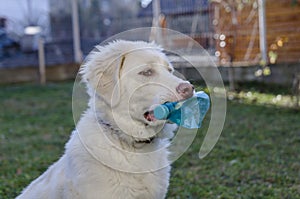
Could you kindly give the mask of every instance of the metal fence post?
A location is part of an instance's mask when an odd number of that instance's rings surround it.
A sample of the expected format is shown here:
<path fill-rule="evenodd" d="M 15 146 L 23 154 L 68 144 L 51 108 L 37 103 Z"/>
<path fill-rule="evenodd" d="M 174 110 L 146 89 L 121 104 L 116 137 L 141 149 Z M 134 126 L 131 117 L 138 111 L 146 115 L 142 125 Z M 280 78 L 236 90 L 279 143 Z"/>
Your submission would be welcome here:
<path fill-rule="evenodd" d="M 267 49 L 266 32 L 266 24 L 265 7 L 265 0 L 258 0 L 258 4 L 259 28 L 259 39 L 260 47 L 261 57 L 263 65 L 264 66 L 266 66 L 268 61 L 267 56 Z"/>

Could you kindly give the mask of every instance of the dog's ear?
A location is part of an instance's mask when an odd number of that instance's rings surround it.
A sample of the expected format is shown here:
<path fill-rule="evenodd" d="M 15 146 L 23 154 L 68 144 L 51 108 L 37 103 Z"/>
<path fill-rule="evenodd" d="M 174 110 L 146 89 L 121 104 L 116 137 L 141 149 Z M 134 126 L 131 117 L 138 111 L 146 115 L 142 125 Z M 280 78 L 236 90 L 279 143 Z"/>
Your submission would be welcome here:
<path fill-rule="evenodd" d="M 121 82 L 120 80 L 122 68 L 125 60 L 125 56 L 121 56 L 111 63 L 111 64 L 108 68 L 99 75 L 99 79 L 96 90 L 106 103 L 110 105 L 112 107 L 116 106 L 120 101 L 121 95 Z"/>
<path fill-rule="evenodd" d="M 87 83 L 88 87 L 88 92 L 91 97 L 98 96 L 106 103 L 112 107 L 116 106 L 120 101 L 121 94 L 120 85 L 121 84 L 120 79 L 122 69 L 125 59 L 125 55 L 121 55 L 116 58 L 115 57 L 110 59 L 103 60 L 97 59 L 97 56 L 94 56 L 85 64 L 80 73 L 82 74 L 83 80 Z"/>

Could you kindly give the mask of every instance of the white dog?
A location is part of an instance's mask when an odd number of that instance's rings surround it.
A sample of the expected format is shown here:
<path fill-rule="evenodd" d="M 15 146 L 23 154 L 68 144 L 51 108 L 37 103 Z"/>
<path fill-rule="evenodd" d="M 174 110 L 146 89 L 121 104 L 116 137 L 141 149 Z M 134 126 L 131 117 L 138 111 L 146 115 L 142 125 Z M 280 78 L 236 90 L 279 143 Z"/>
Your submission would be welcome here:
<path fill-rule="evenodd" d="M 190 97 L 193 93 L 193 88 L 191 84 L 173 75 L 174 70 L 166 56 L 162 53 L 162 49 L 153 43 L 125 41 L 119 40 L 102 47 L 97 46 L 95 51 L 90 54 L 87 61 L 80 70 L 90 96 L 89 107 L 82 116 L 65 148 L 65 154 L 43 174 L 29 185 L 17 199 L 116 199 L 126 199 L 135 198 L 148 199 L 155 198 L 160 199 L 166 197 L 170 173 L 170 163 L 168 159 L 168 151 L 169 141 L 175 129 L 173 124 L 167 124 L 163 121 L 155 120 L 150 111 L 153 105 L 171 101 L 180 100 Z"/>

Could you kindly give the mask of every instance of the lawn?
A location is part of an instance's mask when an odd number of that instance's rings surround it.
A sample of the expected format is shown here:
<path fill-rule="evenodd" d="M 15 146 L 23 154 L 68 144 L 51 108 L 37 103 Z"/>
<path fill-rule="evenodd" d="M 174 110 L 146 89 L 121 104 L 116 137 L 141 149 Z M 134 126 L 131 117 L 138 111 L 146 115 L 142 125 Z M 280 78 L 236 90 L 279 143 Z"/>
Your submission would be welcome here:
<path fill-rule="evenodd" d="M 209 115 L 205 120 L 202 128 L 191 146 L 181 158 L 174 163 L 169 190 L 168 198 L 203 198 L 207 199 L 222 198 L 226 199 L 239 198 L 260 198 L 264 199 L 279 198 L 288 198 L 295 199 L 300 198 L 300 111 L 289 107 L 288 97 L 280 92 L 260 92 L 256 89 L 245 87 L 240 93 L 229 93 L 228 109 L 225 126 L 221 136 L 216 146 L 208 156 L 201 160 L 197 157 L 203 136 L 203 130 L 207 128 Z M 62 155 L 65 143 L 68 139 L 71 131 L 74 127 L 71 108 L 72 82 L 50 83 L 45 87 L 31 84 L 19 85 L 0 86 L 0 198 L 13 198 L 31 181 L 42 173 L 48 166 Z"/>

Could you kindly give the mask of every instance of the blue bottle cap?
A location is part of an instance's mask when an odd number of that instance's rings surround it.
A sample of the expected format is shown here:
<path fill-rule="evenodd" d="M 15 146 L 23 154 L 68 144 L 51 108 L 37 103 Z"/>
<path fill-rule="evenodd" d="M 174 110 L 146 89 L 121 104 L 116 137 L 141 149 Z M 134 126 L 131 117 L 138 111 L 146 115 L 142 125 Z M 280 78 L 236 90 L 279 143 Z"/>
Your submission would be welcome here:
<path fill-rule="evenodd" d="M 154 114 L 154 117 L 159 120 L 166 119 L 167 119 L 169 112 L 168 108 L 164 105 L 160 105 L 158 106 L 153 110 Z"/>

